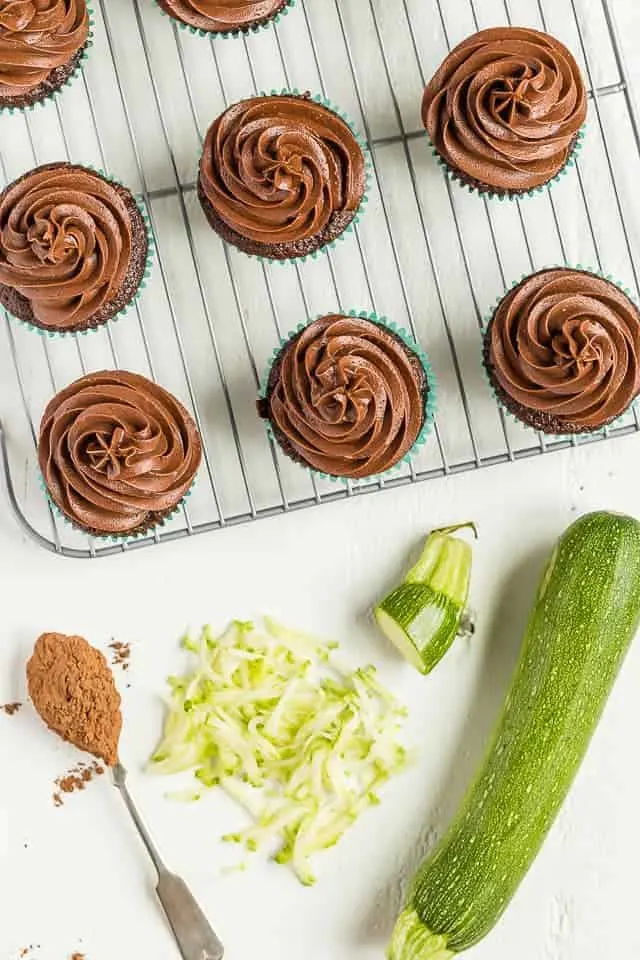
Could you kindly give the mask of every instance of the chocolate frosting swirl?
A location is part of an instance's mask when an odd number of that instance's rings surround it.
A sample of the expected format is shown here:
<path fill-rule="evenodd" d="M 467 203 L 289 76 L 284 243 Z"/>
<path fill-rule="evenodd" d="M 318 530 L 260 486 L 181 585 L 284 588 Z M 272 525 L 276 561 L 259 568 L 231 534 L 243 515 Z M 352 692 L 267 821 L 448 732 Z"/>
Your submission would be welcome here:
<path fill-rule="evenodd" d="M 55 69 L 64 65 L 86 44 L 89 34 L 89 18 L 86 0 L 0 0 L 0 100 L 25 94 L 39 86 Z"/>
<path fill-rule="evenodd" d="M 392 332 L 369 320 L 341 315 L 328 315 L 313 322 L 284 346 L 272 369 L 262 415 L 268 418 L 287 452 L 317 470 L 334 476 L 361 478 L 384 472 L 399 462 L 409 451 L 419 436 L 425 420 L 425 402 L 428 386 L 424 369 L 418 357 Z"/>
<path fill-rule="evenodd" d="M 287 5 L 287 0 L 160 0 L 162 7 L 174 17 L 191 26 L 211 32 L 227 32 L 249 28 L 266 22 L 282 10 Z"/>
<path fill-rule="evenodd" d="M 59 164 L 36 169 L 8 187 L 0 197 L 0 283 L 14 289 L 29 302 L 37 324 L 48 329 L 67 331 L 80 328 L 117 295 L 128 272 L 132 249 L 132 227 L 130 214 L 122 196 L 108 181 L 84 168 L 67 164 Z"/>
<path fill-rule="evenodd" d="M 425 90 L 422 108 L 423 121 L 435 148 L 449 166 L 471 180 L 500 190 L 524 192 L 546 183 L 555 176 L 568 160 L 587 112 L 585 85 L 575 59 L 564 45 L 549 35 L 529 28 L 504 27 L 484 30 L 465 40 L 449 54 Z"/>
<path fill-rule="evenodd" d="M 109 534 L 123 534 L 142 531 L 170 512 L 190 488 L 201 460 L 201 441 L 194 421 L 185 409 L 168 391 L 139 375 L 121 371 L 104 371 L 85 376 L 58 393 L 47 406 L 40 427 L 39 460 L 41 472 L 53 502 L 70 520 L 88 531 Z"/>
<path fill-rule="evenodd" d="M 241 237 L 255 242 L 259 247 L 295 243 L 313 238 L 333 239 L 335 221 L 340 220 L 340 233 L 354 217 L 364 193 L 366 179 L 363 153 L 350 127 L 331 110 L 306 97 L 290 95 L 252 98 L 230 107 L 211 126 L 206 137 L 200 168 L 200 183 L 204 196 L 218 217 Z"/>
<path fill-rule="evenodd" d="M 533 425 L 558 433 L 588 431 L 600 428 L 620 416 L 640 392 L 640 315 L 634 304 L 613 284 L 590 273 L 559 268 L 542 271 L 527 278 L 501 301 L 492 319 L 488 334 L 488 368 L 509 405 L 513 401 L 533 418 Z"/>

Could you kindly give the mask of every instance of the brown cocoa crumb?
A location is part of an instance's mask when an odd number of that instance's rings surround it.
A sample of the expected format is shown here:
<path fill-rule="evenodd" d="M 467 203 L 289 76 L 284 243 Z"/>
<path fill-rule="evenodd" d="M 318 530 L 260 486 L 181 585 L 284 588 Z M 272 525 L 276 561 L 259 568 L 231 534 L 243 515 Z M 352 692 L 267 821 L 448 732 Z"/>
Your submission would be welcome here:
<path fill-rule="evenodd" d="M 128 642 L 114 641 L 109 646 L 109 648 L 112 652 L 112 659 L 111 661 L 113 666 L 121 666 L 124 671 L 128 670 L 130 665 L 129 660 L 131 653 L 130 645 Z"/>
<path fill-rule="evenodd" d="M 73 954 L 72 955 L 70 959 L 71 960 L 85 960 L 85 955 L 77 952 Z"/>
<path fill-rule="evenodd" d="M 12 702 L 0 706 L 0 711 L 4 712 L 6 715 L 11 716 L 15 715 L 22 707 L 22 703 L 18 702 Z"/>
<path fill-rule="evenodd" d="M 95 776 L 101 776 L 104 772 L 104 767 L 96 761 L 91 764 L 80 763 L 65 774 L 56 779 L 54 782 L 57 789 L 52 796 L 54 806 L 59 807 L 64 804 L 63 794 L 70 794 L 76 791 L 81 791 L 86 789 L 87 784 L 93 780 Z"/>
<path fill-rule="evenodd" d="M 103 654 L 81 637 L 49 633 L 39 637 L 27 666 L 28 689 L 35 708 L 49 728 L 80 749 L 89 752 L 112 767 L 117 761 L 119 739 L 122 723 L 119 695 L 111 671 Z"/>

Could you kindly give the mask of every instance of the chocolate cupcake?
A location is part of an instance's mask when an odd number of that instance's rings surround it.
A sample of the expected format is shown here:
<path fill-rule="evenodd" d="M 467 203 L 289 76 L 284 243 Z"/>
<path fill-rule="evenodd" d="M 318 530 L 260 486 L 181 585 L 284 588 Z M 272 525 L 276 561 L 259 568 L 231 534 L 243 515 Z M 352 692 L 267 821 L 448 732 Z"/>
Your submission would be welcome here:
<path fill-rule="evenodd" d="M 453 176 L 479 192 L 511 197 L 531 193 L 557 178 L 567 165 L 580 139 L 587 112 L 586 89 L 580 70 L 571 52 L 555 38 L 531 28 L 502 27 L 480 31 L 462 42 L 447 57 L 426 88 L 422 105 L 423 121 L 437 156 Z"/>
<path fill-rule="evenodd" d="M 86 375 L 58 393 L 48 404 L 41 421 L 38 454 L 41 474 L 51 502 L 73 525 L 95 536 L 132 536 L 146 532 L 161 523 L 174 512 L 191 487 L 201 460 L 201 441 L 195 422 L 181 403 L 162 387 L 137 374 L 121 371 L 104 371 Z"/>
<path fill-rule="evenodd" d="M 199 171 L 198 196 L 209 223 L 223 238 L 246 253 L 270 259 L 283 260 L 308 256 L 334 241 L 355 221 L 366 190 L 366 166 L 361 144 L 349 124 L 324 103 L 307 95 L 286 94 L 255 97 L 230 106 L 211 126 L 206 136 Z"/>
<path fill-rule="evenodd" d="M 28 172 L 0 193 L 0 303 L 15 317 L 43 331 L 64 334 L 95 328 L 113 318 L 134 300 L 145 277 L 151 250 L 145 219 L 128 189 L 85 167 L 66 163 L 52 163 Z"/>
<path fill-rule="evenodd" d="M 384 474 L 406 459 L 423 443 L 433 417 L 435 402 L 434 382 L 430 366 L 425 356 L 409 335 L 371 314 L 334 314 L 320 317 L 292 334 L 275 353 L 258 406 L 258 411 L 284 452 L 293 460 L 325 476 L 358 479 Z"/>
<path fill-rule="evenodd" d="M 0 2 L 0 109 L 26 108 L 45 101 L 69 81 L 83 60 L 90 41 L 90 20 L 86 0 L 40 0 L 32 1 Z"/>
<path fill-rule="evenodd" d="M 496 396 L 506 409 L 523 422 L 547 434 L 577 434 L 597 431 L 621 416 L 640 393 L 640 312 L 627 295 L 612 282 L 590 272 L 565 268 L 553 268 L 540 271 L 524 279 L 501 299 L 489 322 L 484 341 L 484 364 Z"/>
<path fill-rule="evenodd" d="M 224 35 L 244 33 L 263 27 L 276 20 L 294 4 L 295 0 L 156 0 L 160 9 L 176 20 L 180 26 L 188 27 L 203 34 Z"/>

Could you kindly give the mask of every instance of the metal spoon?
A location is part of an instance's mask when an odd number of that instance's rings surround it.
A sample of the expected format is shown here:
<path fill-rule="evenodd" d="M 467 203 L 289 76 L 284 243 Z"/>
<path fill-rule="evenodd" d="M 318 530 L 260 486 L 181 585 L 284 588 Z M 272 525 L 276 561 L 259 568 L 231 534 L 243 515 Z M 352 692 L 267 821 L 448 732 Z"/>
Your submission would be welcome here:
<path fill-rule="evenodd" d="M 158 877 L 156 891 L 165 913 L 182 956 L 183 960 L 222 960 L 224 952 L 223 946 L 209 924 L 203 912 L 188 888 L 184 880 L 167 870 L 136 808 L 126 785 L 127 772 L 121 763 L 117 763 L 112 769 L 114 784 L 119 790 L 140 836 L 157 871 Z"/>

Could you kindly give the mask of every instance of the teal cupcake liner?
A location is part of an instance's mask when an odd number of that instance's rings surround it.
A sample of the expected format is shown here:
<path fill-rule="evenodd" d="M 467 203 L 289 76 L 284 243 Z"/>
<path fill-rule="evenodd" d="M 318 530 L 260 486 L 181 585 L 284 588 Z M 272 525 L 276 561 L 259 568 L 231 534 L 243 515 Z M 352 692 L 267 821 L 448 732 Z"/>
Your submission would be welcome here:
<path fill-rule="evenodd" d="M 624 417 L 640 408 L 640 396 L 635 398 L 621 415 L 606 425 L 595 430 L 587 430 L 576 433 L 567 432 L 559 433 L 548 433 L 532 426 L 512 412 L 502 401 L 496 391 L 484 361 L 484 341 L 491 321 L 499 305 L 508 294 L 526 280 L 538 273 L 554 269 L 567 269 L 593 275 L 614 285 L 625 295 L 640 314 L 640 306 L 631 290 L 620 281 L 596 267 L 588 267 L 581 264 L 555 263 L 544 265 L 535 271 L 523 274 L 498 296 L 491 310 L 481 321 L 481 367 L 492 396 L 497 406 L 511 422 L 518 424 L 532 434 L 541 435 L 552 441 L 563 441 L 576 442 L 589 437 L 606 437 L 607 431 L 620 424 Z"/>
<path fill-rule="evenodd" d="M 89 51 L 93 44 L 94 35 L 93 30 L 95 23 L 93 11 L 91 7 L 87 6 L 89 18 L 89 31 L 87 39 L 81 50 L 80 58 L 74 70 L 61 86 L 44 97 L 34 102 L 23 107 L 11 106 L 4 106 L 0 103 L 0 117 L 4 114 L 12 115 L 16 113 L 32 112 L 38 107 L 45 107 L 47 104 L 63 94 L 65 89 L 73 84 L 80 74 L 89 55 Z"/>
<path fill-rule="evenodd" d="M 188 490 L 172 510 L 165 516 L 152 524 L 144 530 L 135 533 L 119 534 L 101 534 L 91 533 L 86 529 L 70 520 L 60 509 L 51 496 L 45 481 L 40 471 L 38 471 L 39 484 L 50 507 L 57 518 L 63 521 L 65 525 L 82 534 L 100 541 L 116 543 L 130 542 L 152 536 L 157 529 L 165 526 L 182 510 L 187 500 L 191 496 L 196 482 L 195 478 Z"/>
<path fill-rule="evenodd" d="M 131 194 L 134 200 L 143 220 L 147 244 L 147 252 L 145 265 L 142 278 L 134 296 L 118 313 L 96 326 L 79 331 L 62 331 L 46 330 L 16 316 L 6 309 L 7 314 L 16 322 L 43 337 L 51 339 L 60 338 L 72 338 L 96 333 L 105 328 L 111 323 L 123 319 L 139 300 L 150 278 L 156 245 L 150 217 L 144 199 Z M 111 183 L 128 189 L 125 183 L 106 173 L 103 169 L 87 164 L 82 164 L 83 168 L 98 175 L 105 180 Z"/>
<path fill-rule="evenodd" d="M 296 0 L 288 0 L 282 10 L 264 22 L 225 32 L 204 30 L 188 24 L 171 15 L 159 5 L 158 0 L 153 0 L 154 5 L 158 8 L 162 16 L 166 17 L 176 24 L 179 29 L 201 37 L 228 39 L 260 33 L 263 29 L 268 29 L 282 20 L 296 4 Z"/>
<path fill-rule="evenodd" d="M 320 94 L 314 94 L 310 100 L 326 108 L 336 115 L 347 125 L 363 153 L 365 165 L 365 187 L 364 192 L 354 216 L 352 220 L 339 236 L 307 255 L 290 258 L 273 258 L 247 253 L 232 243 L 227 243 L 245 256 L 264 264 L 293 265 L 315 260 L 344 241 L 349 234 L 353 233 L 367 207 L 372 180 L 372 166 L 368 144 L 346 112 L 342 111 L 335 103 Z M 281 88 L 268 91 L 260 91 L 259 96 L 263 97 L 278 96 L 289 96 L 302 97 L 305 92 L 297 88 Z M 196 180 L 200 177 L 198 172 Z"/>
<path fill-rule="evenodd" d="M 288 457 L 291 461 L 310 474 L 324 480 L 346 484 L 351 482 L 366 483 L 387 479 L 408 464 L 424 445 L 433 427 L 437 403 L 437 382 L 431 363 L 423 349 L 409 332 L 384 316 L 380 316 L 373 312 L 352 309 L 344 313 L 344 316 L 365 319 L 396 334 L 419 360 L 425 373 L 428 388 L 425 404 L 425 412 L 424 421 L 419 434 L 410 450 L 395 464 L 384 472 L 356 479 L 324 473 L 288 456 L 281 446 L 269 420 L 264 420 L 265 428 L 270 441 Z M 281 337 L 279 345 L 273 352 L 267 364 L 266 370 L 260 385 L 259 396 L 262 400 L 267 398 L 268 386 L 272 368 L 283 350 L 291 340 L 311 323 L 327 315 L 319 314 L 312 319 L 300 324 L 285 337 Z"/>
<path fill-rule="evenodd" d="M 502 193 L 487 189 L 481 190 L 468 183 L 467 179 L 448 165 L 435 146 L 429 135 L 425 134 L 433 155 L 439 165 L 451 181 L 458 183 L 471 194 L 475 194 L 486 199 L 497 199 L 501 201 L 511 201 L 538 196 L 555 183 L 559 183 L 571 167 L 575 165 L 579 153 L 582 147 L 587 125 L 586 122 L 577 133 L 575 142 L 570 154 L 561 170 L 552 178 L 544 184 L 525 192 Z"/>

